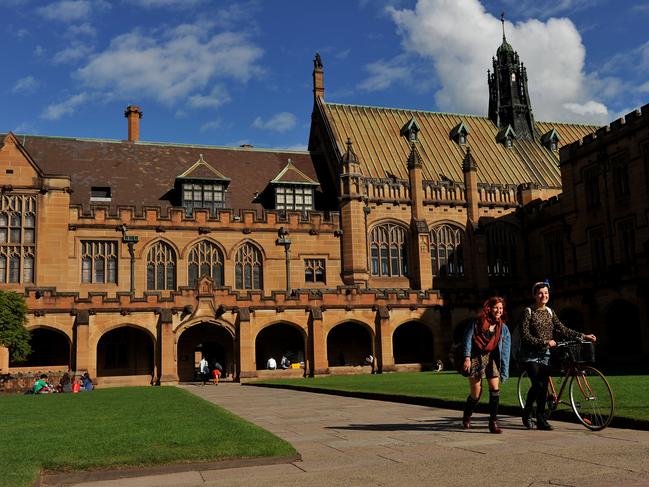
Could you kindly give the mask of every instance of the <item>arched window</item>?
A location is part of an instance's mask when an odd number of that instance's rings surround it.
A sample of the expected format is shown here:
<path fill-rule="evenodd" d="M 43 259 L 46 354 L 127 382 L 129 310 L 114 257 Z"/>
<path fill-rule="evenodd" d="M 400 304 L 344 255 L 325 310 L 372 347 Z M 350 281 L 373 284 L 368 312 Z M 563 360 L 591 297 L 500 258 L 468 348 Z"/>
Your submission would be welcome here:
<path fill-rule="evenodd" d="M 407 245 L 406 230 L 402 227 L 395 224 L 383 224 L 372 228 L 370 239 L 371 237 L 370 249 L 371 253 L 372 275 L 383 277 L 403 276 L 407 275 Z"/>
<path fill-rule="evenodd" d="M 464 236 L 464 231 L 460 228 L 451 226 L 447 224 L 442 224 L 431 229 L 431 258 L 432 272 L 434 276 L 441 276 L 455 278 L 464 276 L 464 262 L 463 258 Z"/>
<path fill-rule="evenodd" d="M 244 243 L 237 251 L 235 259 L 235 287 L 238 289 L 262 289 L 263 277 L 263 261 L 261 251 L 250 243 Z"/>
<path fill-rule="evenodd" d="M 518 236 L 515 227 L 502 222 L 496 222 L 488 225 L 485 229 L 487 240 L 488 276 L 512 276 L 516 271 Z"/>
<path fill-rule="evenodd" d="M 36 209 L 36 197 L 32 195 L 3 195 L 0 199 L 0 283 L 15 283 L 30 284 L 34 282 L 35 233 Z"/>
<path fill-rule="evenodd" d="M 219 248 L 211 242 L 205 240 L 196 244 L 190 251 L 188 261 L 189 287 L 196 287 L 199 278 L 203 276 L 209 276 L 214 282 L 215 286 L 223 286 L 224 282 L 223 273 L 223 255 Z"/>
<path fill-rule="evenodd" d="M 147 289 L 152 290 L 176 290 L 176 256 L 174 251 L 170 245 L 161 241 L 157 241 L 150 249 L 147 256 Z"/>

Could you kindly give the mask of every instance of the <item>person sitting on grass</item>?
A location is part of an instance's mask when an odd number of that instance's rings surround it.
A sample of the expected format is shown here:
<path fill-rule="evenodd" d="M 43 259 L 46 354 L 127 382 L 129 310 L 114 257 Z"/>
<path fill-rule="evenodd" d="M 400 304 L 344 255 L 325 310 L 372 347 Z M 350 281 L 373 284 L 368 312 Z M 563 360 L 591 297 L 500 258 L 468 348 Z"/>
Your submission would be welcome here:
<path fill-rule="evenodd" d="M 72 382 L 69 374 L 67 372 L 62 375 L 62 376 L 59 382 L 58 391 L 59 392 L 64 393 L 68 393 L 72 392 Z"/>
<path fill-rule="evenodd" d="M 88 372 L 85 372 L 82 378 L 82 383 L 81 387 L 82 391 L 92 391 L 94 388 L 94 384 L 90 377 Z"/>
<path fill-rule="evenodd" d="M 54 392 L 54 388 L 48 383 L 47 378 L 48 378 L 47 374 L 41 374 L 39 379 L 34 383 L 33 390 L 33 394 L 46 394 Z"/>

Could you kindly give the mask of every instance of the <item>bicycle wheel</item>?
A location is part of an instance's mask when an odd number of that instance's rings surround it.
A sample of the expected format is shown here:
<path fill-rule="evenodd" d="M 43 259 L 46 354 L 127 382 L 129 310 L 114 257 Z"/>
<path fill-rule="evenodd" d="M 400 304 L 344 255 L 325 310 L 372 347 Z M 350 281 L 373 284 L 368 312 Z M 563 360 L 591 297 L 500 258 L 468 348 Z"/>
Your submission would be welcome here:
<path fill-rule="evenodd" d="M 570 384 L 570 399 L 573 410 L 581 424 L 587 428 L 594 431 L 601 430 L 608 426 L 612 419 L 614 414 L 614 397 L 611 388 L 603 374 L 595 368 L 588 366 L 580 366 L 576 370 Z"/>

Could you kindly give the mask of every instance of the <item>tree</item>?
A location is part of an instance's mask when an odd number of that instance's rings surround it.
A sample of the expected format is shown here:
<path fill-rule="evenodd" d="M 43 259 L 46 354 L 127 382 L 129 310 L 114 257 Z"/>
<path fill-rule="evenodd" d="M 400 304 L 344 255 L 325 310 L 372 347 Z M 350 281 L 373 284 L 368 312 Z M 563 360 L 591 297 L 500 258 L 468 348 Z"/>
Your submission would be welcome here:
<path fill-rule="evenodd" d="M 27 359 L 31 352 L 30 340 L 31 336 L 29 331 L 25 326 L 27 319 L 27 306 L 22 296 L 14 291 L 0 291 L 0 346 L 7 347 L 10 351 L 12 361 L 23 361 Z"/>

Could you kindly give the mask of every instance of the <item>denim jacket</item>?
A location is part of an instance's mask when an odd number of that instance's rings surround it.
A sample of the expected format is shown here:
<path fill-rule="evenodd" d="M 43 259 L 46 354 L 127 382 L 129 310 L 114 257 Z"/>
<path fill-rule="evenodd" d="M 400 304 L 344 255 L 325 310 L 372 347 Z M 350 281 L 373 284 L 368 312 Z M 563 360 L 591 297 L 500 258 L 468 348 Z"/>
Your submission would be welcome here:
<path fill-rule="evenodd" d="M 503 323 L 499 345 L 500 357 L 501 362 L 499 367 L 501 379 L 503 383 L 509 378 L 509 368 L 511 345 L 511 335 L 506 324 Z M 472 323 L 467 329 L 464 336 L 464 357 L 471 356 L 474 327 Z"/>

